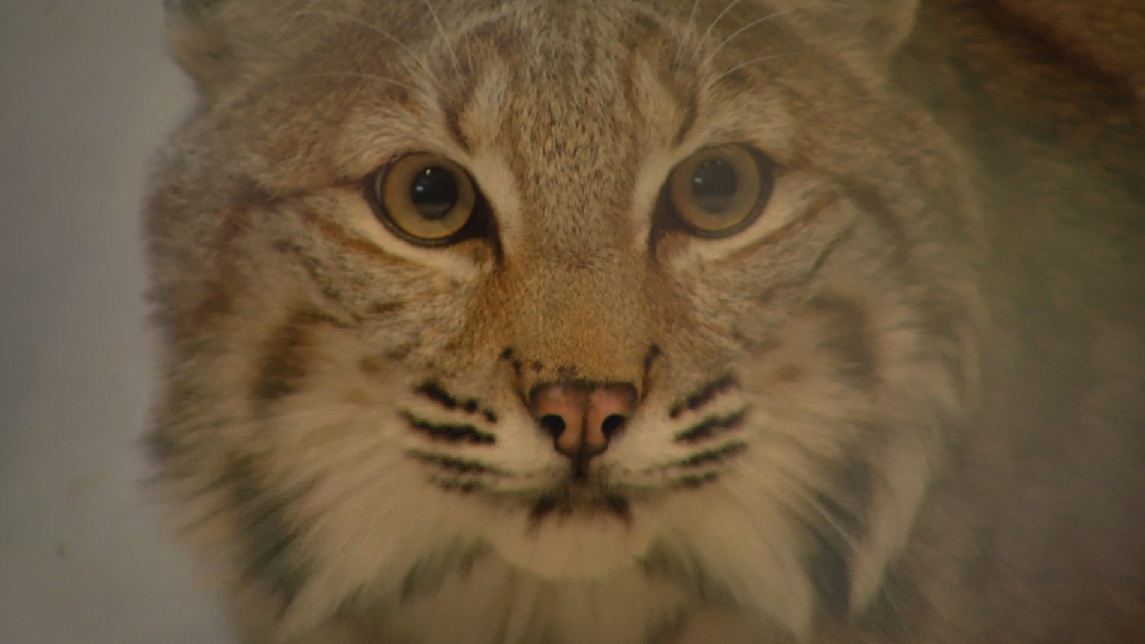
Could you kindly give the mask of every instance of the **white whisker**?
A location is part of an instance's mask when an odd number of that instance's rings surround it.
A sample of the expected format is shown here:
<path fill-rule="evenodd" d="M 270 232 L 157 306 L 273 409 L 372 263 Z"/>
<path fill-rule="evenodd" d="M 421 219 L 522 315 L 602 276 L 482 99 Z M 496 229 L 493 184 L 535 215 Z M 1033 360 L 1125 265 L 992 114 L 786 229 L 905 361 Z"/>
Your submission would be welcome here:
<path fill-rule="evenodd" d="M 730 34 L 713 49 L 701 64 L 701 68 L 705 68 L 713 62 L 715 58 L 724 47 L 742 33 L 762 23 L 772 20 L 785 14 L 790 13 L 793 9 L 787 9 L 773 12 L 750 22 L 742 26 Z"/>
<path fill-rule="evenodd" d="M 436 78 L 432 70 L 423 58 L 419 57 L 406 43 L 389 32 L 373 24 L 354 16 L 339 12 L 319 10 L 303 10 L 296 12 L 296 15 L 314 15 L 343 20 L 362 27 L 391 41 L 399 46 L 405 54 L 415 61 L 424 73 L 430 78 Z"/>
<path fill-rule="evenodd" d="M 429 0 L 423 0 L 423 3 L 429 11 L 434 21 L 440 35 L 443 43 L 449 53 L 456 72 L 459 78 L 462 76 L 462 69 L 459 61 L 446 33 L 435 9 Z"/>
<path fill-rule="evenodd" d="M 678 44 L 672 60 L 672 66 L 675 67 L 678 63 L 684 46 L 694 34 L 692 28 L 700 0 L 694 0 L 684 29 L 684 35 Z"/>
<path fill-rule="evenodd" d="M 698 55 L 702 44 L 707 41 L 712 31 L 723 17 L 742 0 L 731 0 L 725 7 L 712 21 L 697 42 L 697 45 L 693 53 L 693 56 Z"/>
<path fill-rule="evenodd" d="M 769 60 L 804 54 L 808 52 L 796 52 L 792 52 L 774 53 L 750 59 L 737 64 L 712 78 L 705 84 L 703 93 L 707 93 L 724 78 L 745 67 Z"/>

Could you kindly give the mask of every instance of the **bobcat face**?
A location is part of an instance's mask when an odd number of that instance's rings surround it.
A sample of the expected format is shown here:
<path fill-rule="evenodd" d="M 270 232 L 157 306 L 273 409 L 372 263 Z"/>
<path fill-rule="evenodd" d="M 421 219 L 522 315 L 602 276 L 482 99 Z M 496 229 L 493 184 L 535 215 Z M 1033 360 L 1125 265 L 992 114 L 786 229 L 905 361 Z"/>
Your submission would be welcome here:
<path fill-rule="evenodd" d="M 167 390 L 154 441 L 173 490 L 222 514 L 201 538 L 223 543 L 246 580 L 316 619 L 364 588 L 385 597 L 409 593 L 428 567 L 459 575 L 478 558 L 497 557 L 544 579 L 595 578 L 636 567 L 688 590 L 699 576 L 795 627 L 807 621 L 813 596 L 840 603 L 865 601 L 907 532 L 945 421 L 957 414 L 970 383 L 974 205 L 966 200 L 960 166 L 929 121 L 883 89 L 874 55 L 840 61 L 788 7 L 748 3 L 728 8 L 634 3 L 491 3 L 482 9 L 443 2 L 434 16 L 420 3 L 316 3 L 329 9 L 250 9 L 236 1 L 214 9 L 236 34 L 192 31 L 180 46 L 209 99 L 181 133 L 160 174 L 150 220 L 157 310 L 168 336 Z M 215 66 L 195 65 L 213 51 Z"/>

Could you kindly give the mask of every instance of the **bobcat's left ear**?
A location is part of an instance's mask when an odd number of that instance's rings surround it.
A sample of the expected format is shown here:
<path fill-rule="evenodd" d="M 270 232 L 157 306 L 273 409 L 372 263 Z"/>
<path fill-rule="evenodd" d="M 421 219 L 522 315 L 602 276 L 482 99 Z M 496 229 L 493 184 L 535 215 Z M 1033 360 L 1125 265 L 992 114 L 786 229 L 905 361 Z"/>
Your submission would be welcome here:
<path fill-rule="evenodd" d="M 884 68 L 892 56 L 909 36 L 914 26 L 919 0 L 770 0 L 770 4 L 775 10 L 790 14 L 792 24 L 810 40 L 844 57 L 878 69 Z"/>
<path fill-rule="evenodd" d="M 227 0 L 163 0 L 168 28 L 168 46 L 172 56 L 189 76 L 193 78 L 201 94 L 209 99 L 236 74 L 237 57 L 224 10 Z"/>
<path fill-rule="evenodd" d="M 313 0 L 165 0 L 169 48 L 174 58 L 195 82 L 201 95 L 209 101 L 221 94 L 239 77 L 256 75 L 276 64 L 280 64 L 286 55 L 302 55 L 326 33 L 329 21 L 315 20 L 315 16 L 323 13 L 312 8 Z M 358 0 L 326 0 L 322 5 L 328 14 L 335 14 Z"/>

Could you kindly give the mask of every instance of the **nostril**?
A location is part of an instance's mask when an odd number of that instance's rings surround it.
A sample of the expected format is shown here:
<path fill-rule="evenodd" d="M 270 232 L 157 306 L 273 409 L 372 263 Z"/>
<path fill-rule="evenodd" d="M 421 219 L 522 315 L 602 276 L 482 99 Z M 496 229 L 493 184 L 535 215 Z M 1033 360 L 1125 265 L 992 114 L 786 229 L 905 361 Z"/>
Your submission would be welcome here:
<path fill-rule="evenodd" d="M 548 414 L 540 417 L 539 422 L 542 428 L 546 430 L 553 438 L 559 437 L 564 430 L 566 426 L 565 420 L 561 416 L 554 414 Z"/>
<path fill-rule="evenodd" d="M 601 428 L 603 433 L 606 438 L 610 438 L 623 427 L 627 420 L 626 416 L 619 414 L 611 414 L 604 419 Z"/>

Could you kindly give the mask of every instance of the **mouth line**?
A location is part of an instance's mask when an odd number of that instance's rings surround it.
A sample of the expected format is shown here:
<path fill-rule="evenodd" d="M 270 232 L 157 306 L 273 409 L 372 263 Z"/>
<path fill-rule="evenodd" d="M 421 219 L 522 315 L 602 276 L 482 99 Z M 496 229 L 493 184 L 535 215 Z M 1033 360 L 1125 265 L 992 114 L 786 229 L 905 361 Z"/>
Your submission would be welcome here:
<path fill-rule="evenodd" d="M 542 494 L 533 501 L 529 510 L 529 520 L 531 527 L 535 528 L 549 520 L 574 516 L 587 517 L 603 515 L 615 517 L 627 526 L 631 521 L 631 503 L 629 497 L 613 489 L 609 489 L 601 485 L 594 485 L 584 476 L 573 476 L 561 485 Z"/>

